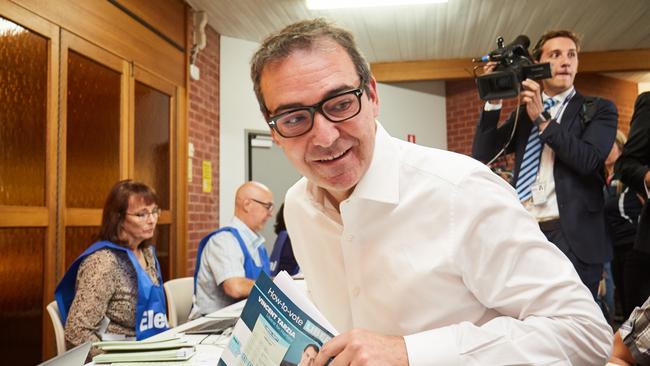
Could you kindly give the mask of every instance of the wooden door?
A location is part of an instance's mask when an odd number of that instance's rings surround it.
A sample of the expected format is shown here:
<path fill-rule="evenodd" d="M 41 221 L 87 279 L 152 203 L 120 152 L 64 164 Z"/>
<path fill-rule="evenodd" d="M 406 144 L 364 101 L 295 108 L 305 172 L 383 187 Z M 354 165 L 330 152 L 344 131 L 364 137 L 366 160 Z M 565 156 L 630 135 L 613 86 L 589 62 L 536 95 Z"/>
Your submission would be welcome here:
<path fill-rule="evenodd" d="M 176 205 L 177 193 L 175 175 L 176 154 L 171 153 L 176 151 L 176 115 L 177 91 L 174 85 L 136 65 L 134 72 L 134 77 L 131 84 L 133 106 L 129 150 L 131 164 L 129 171 L 129 175 L 147 184 L 156 190 L 159 200 L 159 206 L 162 210 L 156 230 L 156 234 L 153 241 L 156 247 L 156 253 L 160 263 L 164 281 L 169 280 L 173 265 L 172 261 L 174 249 L 172 238 L 176 237 L 176 226 L 174 222 L 172 213 L 176 212 Z"/>
<path fill-rule="evenodd" d="M 62 218 L 59 227 L 61 234 L 59 252 L 63 254 L 58 263 L 57 277 L 61 278 L 64 272 L 81 252 L 94 242 L 100 223 L 104 201 L 110 189 L 118 180 L 128 178 L 128 111 L 129 63 L 107 51 L 94 45 L 67 31 L 61 31 L 61 120 L 62 125 L 59 185 L 59 214 Z"/>
<path fill-rule="evenodd" d="M 51 324 L 44 311 L 45 306 L 53 297 L 44 295 L 53 293 L 56 249 L 56 142 L 59 128 L 57 120 L 58 98 L 59 28 L 11 3 L 0 1 L 0 109 L 0 351 L 5 365 L 33 365 L 41 362 L 41 350 L 46 349 L 49 342 L 43 342 L 42 333 L 52 339 Z"/>

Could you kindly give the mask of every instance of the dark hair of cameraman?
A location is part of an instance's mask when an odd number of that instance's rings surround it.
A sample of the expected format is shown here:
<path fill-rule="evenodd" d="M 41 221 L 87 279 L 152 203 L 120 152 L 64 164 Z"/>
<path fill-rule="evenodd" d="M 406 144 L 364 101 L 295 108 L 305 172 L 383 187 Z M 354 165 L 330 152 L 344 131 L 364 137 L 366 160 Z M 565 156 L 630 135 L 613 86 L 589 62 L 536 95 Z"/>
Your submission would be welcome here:
<path fill-rule="evenodd" d="M 544 44 L 549 40 L 560 37 L 564 38 L 568 38 L 572 40 L 576 47 L 577 52 L 580 52 L 580 38 L 575 32 L 567 30 L 551 30 L 544 33 L 536 44 L 533 49 L 532 56 L 535 61 L 539 61 L 541 57 Z"/>

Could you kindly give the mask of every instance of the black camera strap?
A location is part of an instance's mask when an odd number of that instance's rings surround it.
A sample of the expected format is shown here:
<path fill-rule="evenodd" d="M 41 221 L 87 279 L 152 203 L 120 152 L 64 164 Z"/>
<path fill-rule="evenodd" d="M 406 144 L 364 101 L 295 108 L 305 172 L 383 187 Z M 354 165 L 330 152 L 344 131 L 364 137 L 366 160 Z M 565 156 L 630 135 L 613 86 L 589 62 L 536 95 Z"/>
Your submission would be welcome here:
<path fill-rule="evenodd" d="M 583 102 L 581 109 L 579 114 L 584 128 L 593 118 L 597 112 L 597 104 L 601 97 L 585 96 Z"/>

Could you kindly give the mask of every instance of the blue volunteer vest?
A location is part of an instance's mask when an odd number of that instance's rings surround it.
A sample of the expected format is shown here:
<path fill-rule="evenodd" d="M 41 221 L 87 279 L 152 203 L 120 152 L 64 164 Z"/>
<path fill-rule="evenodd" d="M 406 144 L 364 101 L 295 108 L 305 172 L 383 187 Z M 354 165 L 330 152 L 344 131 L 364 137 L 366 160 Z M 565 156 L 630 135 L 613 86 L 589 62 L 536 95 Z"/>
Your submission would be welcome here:
<path fill-rule="evenodd" d="M 203 238 L 199 243 L 194 274 L 194 293 L 196 293 L 197 276 L 200 269 L 202 253 L 206 245 L 212 236 L 223 231 L 228 231 L 235 237 L 238 242 L 244 256 L 244 265 L 245 275 L 247 279 L 255 280 L 262 270 L 268 275 L 270 275 L 270 268 L 268 255 L 264 245 L 259 245 L 258 252 L 262 266 L 257 266 L 246 246 L 244 241 L 236 228 L 226 226 L 212 232 Z"/>
<path fill-rule="evenodd" d="M 126 252 L 137 274 L 138 292 L 136 311 L 136 340 L 142 340 L 162 332 L 168 329 L 166 314 L 166 303 L 163 289 L 161 285 L 155 285 L 149 276 L 139 263 L 135 255 L 131 250 L 108 241 L 101 241 L 93 244 L 80 255 L 70 267 L 57 287 L 55 292 L 55 296 L 63 324 L 65 324 L 69 310 L 75 295 L 76 280 L 79 267 L 83 260 L 92 253 L 105 248 Z M 162 284 L 160 266 L 154 252 L 159 284 Z"/>

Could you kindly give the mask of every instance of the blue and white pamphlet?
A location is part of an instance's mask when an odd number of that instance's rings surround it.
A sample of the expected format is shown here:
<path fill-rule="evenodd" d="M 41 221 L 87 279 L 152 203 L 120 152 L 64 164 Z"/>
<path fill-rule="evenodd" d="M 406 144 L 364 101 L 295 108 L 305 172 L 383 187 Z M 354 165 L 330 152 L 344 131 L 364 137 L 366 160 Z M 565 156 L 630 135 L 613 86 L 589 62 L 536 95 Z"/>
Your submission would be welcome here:
<path fill-rule="evenodd" d="M 338 333 L 309 300 L 304 292 L 297 286 L 286 272 L 282 270 L 273 282 L 263 271 L 258 277 L 245 305 L 240 317 L 233 330 L 231 339 L 218 364 L 220 366 L 263 366 L 296 365 L 300 362 L 303 351 L 307 346 L 315 345 L 319 348 Z"/>

